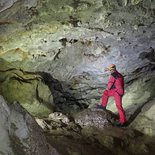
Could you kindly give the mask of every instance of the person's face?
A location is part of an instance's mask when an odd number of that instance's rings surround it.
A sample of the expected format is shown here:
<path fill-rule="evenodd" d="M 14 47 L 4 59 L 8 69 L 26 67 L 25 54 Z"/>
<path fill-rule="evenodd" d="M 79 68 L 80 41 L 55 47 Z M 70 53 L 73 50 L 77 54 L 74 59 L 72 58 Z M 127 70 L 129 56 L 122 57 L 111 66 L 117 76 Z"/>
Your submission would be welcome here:
<path fill-rule="evenodd" d="M 115 70 L 110 70 L 111 73 L 115 72 Z"/>

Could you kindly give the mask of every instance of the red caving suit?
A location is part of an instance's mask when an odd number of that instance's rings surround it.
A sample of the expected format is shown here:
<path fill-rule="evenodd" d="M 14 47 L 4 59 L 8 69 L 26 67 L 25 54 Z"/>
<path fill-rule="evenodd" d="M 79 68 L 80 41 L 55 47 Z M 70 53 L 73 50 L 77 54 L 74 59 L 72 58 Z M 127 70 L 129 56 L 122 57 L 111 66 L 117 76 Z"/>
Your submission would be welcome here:
<path fill-rule="evenodd" d="M 108 102 L 108 98 L 111 96 L 113 96 L 116 104 L 117 110 L 118 108 L 120 123 L 125 123 L 126 121 L 125 113 L 123 108 L 122 105 L 122 98 L 124 94 L 124 79 L 122 75 L 117 71 L 113 71 L 115 72 L 111 73 L 110 78 L 108 82 L 108 89 L 107 89 L 103 92 L 102 99 L 102 104 L 105 108 L 106 107 Z"/>

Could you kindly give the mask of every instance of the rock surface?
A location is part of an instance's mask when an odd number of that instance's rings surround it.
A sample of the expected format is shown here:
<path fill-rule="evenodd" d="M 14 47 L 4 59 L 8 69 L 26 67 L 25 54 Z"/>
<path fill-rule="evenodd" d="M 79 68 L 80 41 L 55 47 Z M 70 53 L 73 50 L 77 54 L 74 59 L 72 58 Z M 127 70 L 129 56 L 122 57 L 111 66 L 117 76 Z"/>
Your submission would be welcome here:
<path fill-rule="evenodd" d="M 61 0 L 53 1 L 46 0 L 42 1 L 36 0 L 31 1 L 27 0 L 18 1 L 6 0 L 8 1 L 1 0 L 0 25 L 0 38 L 1 42 L 0 47 L 0 57 L 8 62 L 14 63 L 16 67 L 19 66 L 23 70 L 34 72 L 38 71 L 50 73 L 52 77 L 64 83 L 64 89 L 72 96 L 74 101 L 79 101 L 75 105 L 71 101 L 66 102 L 62 94 L 58 102 L 65 103 L 58 106 L 59 111 L 71 111 L 71 109 L 77 111 L 95 102 L 96 103 L 100 102 L 101 95 L 97 91 L 102 91 L 106 86 L 108 75 L 103 72 L 104 67 L 112 63 L 116 64 L 118 69 L 125 77 L 126 87 L 129 97 L 125 97 L 126 105 L 136 104 L 140 102 L 138 95 L 135 97 L 135 90 L 130 89 L 142 79 L 145 75 L 149 81 L 154 81 L 154 77 L 150 78 L 154 75 L 155 62 L 154 56 L 155 42 L 154 37 L 155 17 L 154 12 L 155 6 L 154 1 L 134 0 L 123 1 L 121 0 L 112 0 L 109 2 L 105 0 L 87 0 L 83 1 L 79 0 Z M 152 90 L 148 88 L 148 90 L 140 94 L 142 102 L 148 99 L 148 96 L 154 97 Z M 138 87 L 137 92 L 145 87 Z M 134 103 L 130 103 L 133 98 Z M 81 106 L 76 106 L 79 102 Z M 134 84 L 129 88 L 131 84 Z"/>
<path fill-rule="evenodd" d="M 0 129 L 1 133 L 0 144 L 0 150 L 1 154 L 8 155 L 6 154 L 15 155 L 40 155 L 44 154 L 49 155 L 58 155 L 57 151 L 51 146 L 48 144 L 42 130 L 35 121 L 33 117 L 17 103 L 12 104 L 11 106 L 6 104 L 6 102 L 1 95 L 0 98 Z"/>
<path fill-rule="evenodd" d="M 103 129 L 109 126 L 112 126 L 112 120 L 114 123 L 114 119 L 115 119 L 118 117 L 113 114 L 109 112 L 98 109 L 92 108 L 94 109 L 90 109 L 84 110 L 83 111 L 76 114 L 75 113 L 74 119 L 76 124 L 80 125 L 82 127 L 93 127 L 101 129 Z"/>
<path fill-rule="evenodd" d="M 48 86 L 43 82 L 42 78 L 39 74 L 31 72 L 26 72 L 18 68 L 11 67 L 11 63 L 7 66 L 5 62 L 0 62 L 1 66 L 0 73 L 0 94 L 4 96 L 10 104 L 11 103 L 15 101 L 19 102 L 20 104 L 34 116 L 41 117 L 47 117 L 52 111 L 53 113 L 53 96 Z"/>
<path fill-rule="evenodd" d="M 105 154 L 106 155 L 110 154 L 113 155 L 117 154 L 124 155 L 122 154 L 131 155 L 142 155 L 140 154 L 149 155 L 154 155 L 154 146 L 155 142 L 153 137 L 146 136 L 140 132 L 129 127 L 124 128 L 120 128 L 112 126 L 111 123 L 115 115 L 108 111 L 104 111 L 100 110 L 93 108 L 95 109 L 87 109 L 83 111 L 76 114 L 72 120 L 68 117 L 70 121 L 66 123 L 59 121 L 57 115 L 52 114 L 52 119 L 48 119 L 44 120 L 43 129 L 48 123 L 49 128 L 46 136 L 49 142 L 63 155 L 71 155 L 75 154 L 80 155 L 90 155 L 97 154 L 101 155 Z M 60 116 L 64 116 L 60 119 L 67 117 L 59 113 Z"/>
<path fill-rule="evenodd" d="M 132 121 L 131 127 L 145 134 L 153 137 L 154 135 L 155 137 L 155 128 L 154 123 L 155 125 L 154 121 L 155 123 L 155 109 L 154 109 L 155 107 L 154 102 L 155 104 L 155 99 L 151 100 L 149 103 L 145 104 L 140 110 L 142 111 L 140 113 L 133 122 Z"/>
<path fill-rule="evenodd" d="M 144 137 L 138 136 L 126 136 L 137 140 L 127 143 L 120 138 L 123 131 L 118 131 L 119 138 L 112 130 L 110 137 L 107 131 L 103 140 L 99 134 L 95 137 L 91 138 L 94 132 L 91 126 L 95 126 L 98 128 L 106 127 L 108 119 L 104 119 L 105 114 L 88 109 L 84 112 L 80 112 L 75 118 L 76 124 L 68 119 L 64 114 L 72 114 L 97 103 L 100 105 L 102 92 L 106 88 L 109 74 L 103 72 L 104 68 L 112 63 L 116 64 L 118 70 L 124 75 L 126 92 L 123 99 L 123 105 L 127 114 L 127 118 L 134 127 L 138 130 L 149 135 L 154 135 L 154 126 L 151 124 L 154 120 L 153 106 L 147 111 L 143 111 L 141 115 L 137 117 L 137 110 L 141 109 L 148 101 L 154 98 L 155 84 L 155 15 L 155 1 L 147 0 L 113 0 L 109 1 L 105 0 L 46 0 L 42 1 L 38 0 L 23 0 L 19 1 L 13 0 L 0 0 L 0 92 L 9 102 L 18 101 L 32 114 L 39 117 L 46 117 L 51 114 L 51 120 L 49 119 L 42 121 L 38 119 L 38 121 L 44 129 L 49 130 L 57 134 L 73 137 L 82 133 L 85 138 L 79 140 L 84 141 L 88 138 L 90 143 L 98 141 L 105 148 L 109 148 L 107 151 L 97 152 L 101 154 L 108 154 L 113 153 L 113 145 L 117 143 L 123 148 L 129 147 L 132 151 L 127 149 L 127 153 L 131 154 L 138 150 L 137 154 L 144 154 L 153 153 L 148 151 L 147 144 L 151 142 L 143 143 Z M 109 99 L 108 109 L 116 112 L 117 110 L 113 101 Z M 80 145 L 74 152 L 70 147 L 64 154 L 79 154 Z M 119 147 L 117 154 L 124 154 L 123 150 Z M 65 140 L 63 146 L 68 147 Z M 85 155 L 87 150 L 82 149 Z M 59 146 L 62 139 L 58 140 Z M 124 135 L 132 135 L 133 132 Z M 55 109 L 57 113 L 52 114 Z M 10 138 L 6 136 L 6 141 Z M 2 131 L 5 133 L 5 127 Z M 70 134 L 71 130 L 75 131 Z M 54 117 L 58 118 L 54 121 Z M 13 152 L 9 148 L 8 151 Z M 135 122 L 132 123 L 135 118 Z"/>

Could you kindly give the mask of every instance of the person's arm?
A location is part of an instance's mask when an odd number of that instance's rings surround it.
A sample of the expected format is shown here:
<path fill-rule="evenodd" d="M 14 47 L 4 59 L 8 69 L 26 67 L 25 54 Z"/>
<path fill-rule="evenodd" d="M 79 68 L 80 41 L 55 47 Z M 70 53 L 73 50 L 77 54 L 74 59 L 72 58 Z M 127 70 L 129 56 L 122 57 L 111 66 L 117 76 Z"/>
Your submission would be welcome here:
<path fill-rule="evenodd" d="M 115 78 L 111 75 L 108 82 L 108 90 L 110 90 L 113 85 L 115 81 Z"/>

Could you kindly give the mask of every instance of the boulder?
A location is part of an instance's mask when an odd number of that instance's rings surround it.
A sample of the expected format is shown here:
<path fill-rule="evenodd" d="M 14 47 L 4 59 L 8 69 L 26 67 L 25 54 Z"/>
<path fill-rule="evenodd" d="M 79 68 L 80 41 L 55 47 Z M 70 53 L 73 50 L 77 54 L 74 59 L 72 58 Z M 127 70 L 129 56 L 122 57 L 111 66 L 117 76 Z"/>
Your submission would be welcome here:
<path fill-rule="evenodd" d="M 152 100 L 143 106 L 140 110 L 141 111 L 134 121 L 131 123 L 131 127 L 145 134 L 153 137 L 154 135 L 155 137 L 155 99 Z"/>
<path fill-rule="evenodd" d="M 49 155 L 59 155 L 59 154 L 53 147 L 48 144 L 42 130 L 38 125 L 35 120 L 21 105 L 16 102 L 15 101 L 12 105 L 8 105 L 1 95 L 0 97 L 0 130 L 1 134 L 0 143 L 0 153 L 6 155 L 6 154 L 15 155 L 40 155 L 44 154 Z"/>
<path fill-rule="evenodd" d="M 75 123 L 82 127 L 82 128 L 87 127 L 91 127 L 103 129 L 109 126 L 112 126 L 112 122 L 117 118 L 117 116 L 111 112 L 106 110 L 104 110 L 93 108 L 89 108 L 87 109 L 86 109 L 74 115 L 74 117 Z"/>

